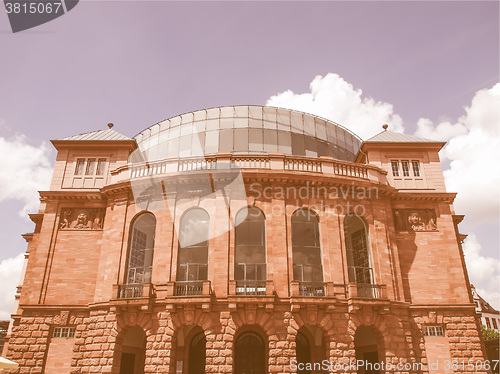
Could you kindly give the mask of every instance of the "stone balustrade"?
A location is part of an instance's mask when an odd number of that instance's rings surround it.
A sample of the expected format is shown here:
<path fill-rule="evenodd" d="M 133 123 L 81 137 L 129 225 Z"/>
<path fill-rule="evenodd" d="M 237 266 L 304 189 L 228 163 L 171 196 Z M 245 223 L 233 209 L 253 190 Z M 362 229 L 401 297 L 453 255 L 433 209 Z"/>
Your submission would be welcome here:
<path fill-rule="evenodd" d="M 169 158 L 157 161 L 129 164 L 111 171 L 111 184 L 129 180 L 186 172 L 209 170 L 245 170 L 250 169 L 277 170 L 297 172 L 304 172 L 331 175 L 360 179 L 376 183 L 387 184 L 386 171 L 371 165 L 342 161 L 324 156 L 317 158 L 290 156 L 279 153 L 272 153 L 265 155 L 236 155 L 228 153 L 220 153 L 213 156 L 181 158 Z"/>

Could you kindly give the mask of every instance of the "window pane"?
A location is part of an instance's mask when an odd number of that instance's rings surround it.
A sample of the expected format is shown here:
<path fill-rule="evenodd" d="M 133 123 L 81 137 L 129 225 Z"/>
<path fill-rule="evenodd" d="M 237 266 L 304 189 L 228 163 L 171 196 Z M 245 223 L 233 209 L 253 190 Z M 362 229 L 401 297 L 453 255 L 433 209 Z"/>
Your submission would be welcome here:
<path fill-rule="evenodd" d="M 75 169 L 75 175 L 82 175 L 84 170 L 85 160 L 86 159 L 77 159 L 77 161 Z"/>
<path fill-rule="evenodd" d="M 409 162 L 407 161 L 402 161 L 401 163 L 403 172 L 403 176 L 407 177 L 410 176 L 409 166 Z"/>
<path fill-rule="evenodd" d="M 420 177 L 419 162 L 417 161 L 412 161 L 413 172 L 415 177 Z"/>
<path fill-rule="evenodd" d="M 393 176 L 399 176 L 399 165 L 398 161 L 391 161 L 391 164 Z"/>
<path fill-rule="evenodd" d="M 152 214 L 145 213 L 135 220 L 132 227 L 131 232 L 128 266 L 127 280 L 127 284 L 147 283 L 151 281 L 151 273 L 153 258 L 155 232 L 156 228 L 156 220 Z"/>
<path fill-rule="evenodd" d="M 319 235 L 319 221 L 317 215 L 313 212 L 307 209 L 300 209 L 293 214 L 291 219 L 292 241 L 292 253 L 294 269 L 294 280 L 310 282 L 312 281 L 323 282 L 323 272 L 321 262 L 321 255 Z"/>
<path fill-rule="evenodd" d="M 258 279 L 265 280 L 265 272 L 263 269 L 261 274 L 256 266 L 265 266 L 266 259 L 265 232 L 265 217 L 259 209 L 252 207 L 245 207 L 240 210 L 236 216 L 235 222 L 236 226 L 235 231 L 235 274 L 239 271 L 243 271 L 243 274 L 246 274 L 244 279 Z M 238 266 L 245 266 L 244 270 L 238 269 Z"/>
<path fill-rule="evenodd" d="M 87 162 L 86 175 L 94 175 L 95 173 L 96 163 L 96 159 L 92 158 L 93 159 L 88 159 Z"/>
<path fill-rule="evenodd" d="M 104 175 L 104 171 L 106 163 L 106 159 L 99 159 L 98 162 L 96 175 Z"/>

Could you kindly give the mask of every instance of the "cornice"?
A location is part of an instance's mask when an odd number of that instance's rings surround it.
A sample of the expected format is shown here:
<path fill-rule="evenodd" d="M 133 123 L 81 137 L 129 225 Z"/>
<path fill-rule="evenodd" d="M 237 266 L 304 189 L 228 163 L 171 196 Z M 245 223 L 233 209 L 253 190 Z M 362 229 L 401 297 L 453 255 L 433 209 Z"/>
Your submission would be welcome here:
<path fill-rule="evenodd" d="M 438 192 L 404 192 L 400 190 L 394 196 L 394 200 L 397 201 L 444 201 L 452 204 L 457 194 L 456 193 Z"/>
<path fill-rule="evenodd" d="M 59 201 L 64 200 L 103 200 L 104 198 L 99 191 L 85 191 L 77 190 L 79 191 L 69 190 L 62 190 L 58 191 L 39 191 L 40 196 L 42 202 L 53 200 Z"/>

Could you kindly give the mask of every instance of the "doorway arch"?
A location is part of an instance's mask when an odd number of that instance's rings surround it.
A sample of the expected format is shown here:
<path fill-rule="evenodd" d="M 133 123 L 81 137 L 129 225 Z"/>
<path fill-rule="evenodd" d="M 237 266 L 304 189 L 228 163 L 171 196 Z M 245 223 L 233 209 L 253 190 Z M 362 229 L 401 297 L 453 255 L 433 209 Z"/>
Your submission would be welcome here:
<path fill-rule="evenodd" d="M 248 331 L 241 334 L 236 341 L 234 354 L 235 374 L 266 374 L 266 351 L 264 341 L 260 335 L 252 331 Z"/>
<path fill-rule="evenodd" d="M 364 364 L 362 367 L 358 367 L 357 374 L 380 374 L 380 363 L 384 358 L 381 351 L 381 345 L 378 341 L 376 331 L 374 328 L 363 325 L 357 328 L 354 338 L 356 358 L 356 360 L 362 360 Z"/>
<path fill-rule="evenodd" d="M 204 332 L 198 332 L 191 340 L 189 347 L 188 360 L 188 374 L 205 374 L 206 350 L 206 338 Z"/>
<path fill-rule="evenodd" d="M 144 370 L 146 346 L 146 335 L 143 329 L 138 326 L 133 326 L 127 330 L 123 337 L 122 348 L 120 363 L 120 374 L 144 374 Z"/>

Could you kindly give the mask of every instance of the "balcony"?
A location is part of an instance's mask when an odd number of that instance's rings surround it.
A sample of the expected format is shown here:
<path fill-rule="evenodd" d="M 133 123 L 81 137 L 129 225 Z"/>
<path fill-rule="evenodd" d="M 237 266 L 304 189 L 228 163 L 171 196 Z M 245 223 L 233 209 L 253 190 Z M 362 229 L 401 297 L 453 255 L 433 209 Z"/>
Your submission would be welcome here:
<path fill-rule="evenodd" d="M 236 295 L 252 295 L 256 296 L 261 295 L 266 295 L 266 281 L 238 280 L 236 283 L 236 287 L 235 291 Z"/>
<path fill-rule="evenodd" d="M 261 155 L 235 155 L 228 153 L 220 153 L 213 156 L 180 158 L 176 157 L 157 161 L 129 164 L 110 172 L 111 176 L 111 184 L 130 179 L 135 179 L 156 176 L 161 176 L 183 172 L 232 169 L 263 169 L 283 171 L 308 172 L 318 174 L 328 174 L 365 180 L 383 184 L 387 184 L 386 171 L 372 165 L 362 164 L 338 160 L 324 156 L 317 158 L 285 155 L 280 153 L 273 153 Z"/>
<path fill-rule="evenodd" d="M 314 297 L 319 297 L 326 296 L 326 283 L 324 282 L 311 282 L 303 281 L 298 283 L 299 291 L 299 296 Z"/>
<path fill-rule="evenodd" d="M 270 280 L 229 280 L 229 296 L 274 296 L 274 291 L 273 282 Z"/>
<path fill-rule="evenodd" d="M 175 282 L 175 296 L 199 296 L 203 295 L 203 281 L 179 281 Z"/>
<path fill-rule="evenodd" d="M 348 292 L 348 298 L 373 299 L 387 299 L 387 289 L 386 285 L 382 285 L 363 283 L 349 283 L 347 288 Z"/>
<path fill-rule="evenodd" d="M 116 299 L 129 299 L 148 298 L 153 295 L 153 289 L 152 284 L 148 283 L 141 284 L 135 283 L 137 284 L 133 284 L 115 285 L 113 287 L 113 294 Z"/>

